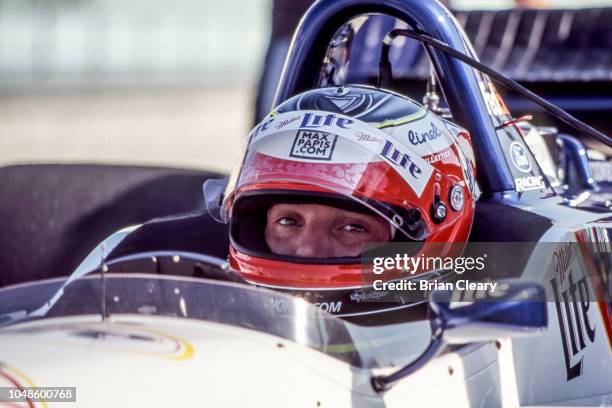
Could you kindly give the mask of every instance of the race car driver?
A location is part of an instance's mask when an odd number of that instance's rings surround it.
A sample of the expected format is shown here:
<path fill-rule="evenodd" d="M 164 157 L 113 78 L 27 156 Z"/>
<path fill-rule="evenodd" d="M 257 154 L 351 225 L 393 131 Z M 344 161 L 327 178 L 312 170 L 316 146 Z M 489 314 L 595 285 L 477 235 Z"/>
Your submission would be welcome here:
<path fill-rule="evenodd" d="M 210 194 L 214 189 L 204 185 L 208 209 L 221 221 L 229 223 L 230 237 L 229 259 L 231 267 L 250 283 L 298 294 L 318 304 L 331 299 L 346 299 L 338 315 L 349 316 L 387 310 L 393 302 L 374 305 L 360 302 L 364 295 L 361 256 L 365 243 L 394 241 L 418 243 L 418 254 L 441 256 L 439 242 L 467 242 L 474 214 L 474 158 L 469 133 L 407 98 L 395 93 L 365 86 L 317 88 L 293 97 L 281 104 L 251 132 L 223 195 Z"/>

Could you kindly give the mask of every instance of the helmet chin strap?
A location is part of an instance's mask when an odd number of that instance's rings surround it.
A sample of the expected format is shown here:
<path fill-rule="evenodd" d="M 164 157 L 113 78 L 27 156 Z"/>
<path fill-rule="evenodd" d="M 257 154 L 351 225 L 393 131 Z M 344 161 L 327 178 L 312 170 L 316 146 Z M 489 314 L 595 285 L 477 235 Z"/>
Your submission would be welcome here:
<path fill-rule="evenodd" d="M 397 229 L 392 223 L 389 223 L 390 229 L 390 241 L 394 240 Z"/>

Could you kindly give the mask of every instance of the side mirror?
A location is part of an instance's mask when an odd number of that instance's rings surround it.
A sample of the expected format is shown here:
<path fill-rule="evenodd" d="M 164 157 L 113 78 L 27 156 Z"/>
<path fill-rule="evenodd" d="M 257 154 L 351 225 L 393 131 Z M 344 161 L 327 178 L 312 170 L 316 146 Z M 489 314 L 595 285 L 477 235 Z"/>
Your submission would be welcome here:
<path fill-rule="evenodd" d="M 515 280 L 499 281 L 495 290 L 482 293 L 471 294 L 471 299 L 465 299 L 466 292 L 445 290 L 432 292 L 429 299 L 429 308 L 432 332 L 431 342 L 421 356 L 411 363 L 396 372 L 386 376 L 376 376 L 372 378 L 372 385 L 375 390 L 381 392 L 390 388 L 394 383 L 418 370 L 439 354 L 446 345 L 491 341 L 500 338 L 513 338 L 542 332 L 547 328 L 548 322 L 545 290 L 540 284 Z"/>
<path fill-rule="evenodd" d="M 500 338 L 511 338 L 538 333 L 547 328 L 547 308 L 544 288 L 540 284 L 518 281 L 500 281 L 495 290 L 483 293 L 477 300 L 454 302 L 458 293 L 451 291 L 435 291 L 430 295 L 429 306 L 433 334 L 440 333 L 445 344 L 459 344 L 475 342 L 491 341 Z"/>

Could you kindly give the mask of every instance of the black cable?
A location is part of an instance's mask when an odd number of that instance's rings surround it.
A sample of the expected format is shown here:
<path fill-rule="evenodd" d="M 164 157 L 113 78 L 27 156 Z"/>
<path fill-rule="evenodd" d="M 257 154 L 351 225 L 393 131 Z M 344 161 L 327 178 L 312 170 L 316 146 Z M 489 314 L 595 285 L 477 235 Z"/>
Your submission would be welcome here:
<path fill-rule="evenodd" d="M 547 112 L 552 115 L 557 117 L 580 132 L 586 133 L 606 145 L 612 148 L 612 138 L 576 118 L 567 112 L 545 100 L 521 85 L 491 68 L 460 52 L 452 48 L 447 44 L 428 35 L 411 30 L 401 29 L 397 29 L 389 32 L 383 41 L 379 67 L 379 84 L 386 85 L 390 83 L 392 76 L 392 70 L 389 58 L 389 51 L 392 41 L 399 36 L 403 36 L 415 39 L 441 50 L 489 76 L 506 87 L 520 94 L 540 106 Z"/>
<path fill-rule="evenodd" d="M 387 47 L 387 52 L 381 52 L 381 57 L 379 63 L 379 75 L 377 83 L 377 87 L 382 88 L 389 88 L 391 84 L 392 80 L 392 67 L 389 60 L 388 55 L 388 45 Z M 383 42 L 383 51 L 385 46 Z M 384 58 L 382 57 L 384 53 Z"/>

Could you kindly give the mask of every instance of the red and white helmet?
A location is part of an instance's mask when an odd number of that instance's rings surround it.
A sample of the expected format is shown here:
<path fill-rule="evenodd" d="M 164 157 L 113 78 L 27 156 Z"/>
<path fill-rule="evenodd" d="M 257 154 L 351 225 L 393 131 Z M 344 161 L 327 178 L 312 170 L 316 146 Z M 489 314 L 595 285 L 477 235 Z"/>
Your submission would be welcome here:
<path fill-rule="evenodd" d="M 428 243 L 466 242 L 471 228 L 474 211 L 474 157 L 469 133 L 400 94 L 364 86 L 345 86 L 311 90 L 285 101 L 251 131 L 222 198 L 207 196 L 207 206 L 219 205 L 217 215 L 221 221 L 230 223 L 230 265 L 248 281 L 258 285 L 300 294 L 315 303 L 335 302 L 333 312 L 343 316 L 365 314 L 391 307 L 390 303 L 380 304 L 359 302 L 364 289 L 361 258 L 300 258 L 273 254 L 264 242 L 264 230 L 267 211 L 273 203 L 308 202 L 369 210 L 387 219 L 395 229 L 395 241 L 421 241 L 420 252 L 428 255 Z"/>

